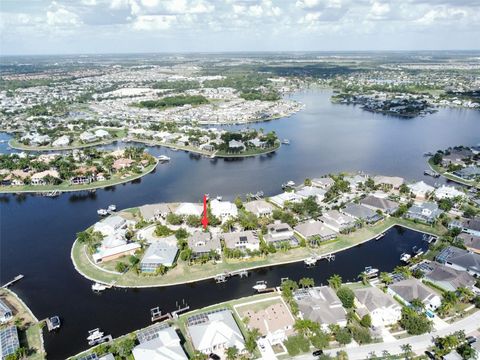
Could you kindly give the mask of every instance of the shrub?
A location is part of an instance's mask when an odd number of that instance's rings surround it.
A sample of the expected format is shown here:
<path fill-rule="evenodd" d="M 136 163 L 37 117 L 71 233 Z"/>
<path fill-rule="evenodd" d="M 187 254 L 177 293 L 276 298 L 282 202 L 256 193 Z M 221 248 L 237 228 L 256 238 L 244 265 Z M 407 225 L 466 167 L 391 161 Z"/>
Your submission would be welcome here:
<path fill-rule="evenodd" d="M 354 295 L 353 291 L 349 288 L 344 286 L 341 286 L 337 292 L 337 295 L 341 301 L 343 306 L 348 309 L 353 308 L 354 304 Z"/>

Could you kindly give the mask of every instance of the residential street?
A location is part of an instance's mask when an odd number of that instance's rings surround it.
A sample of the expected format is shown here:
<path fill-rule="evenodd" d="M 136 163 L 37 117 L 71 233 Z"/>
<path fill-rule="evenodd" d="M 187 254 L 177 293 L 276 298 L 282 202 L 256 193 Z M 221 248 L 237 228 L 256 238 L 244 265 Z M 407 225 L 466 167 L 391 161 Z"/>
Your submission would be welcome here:
<path fill-rule="evenodd" d="M 467 334 L 473 332 L 479 327 L 480 319 L 480 312 L 476 312 L 476 313 L 453 324 L 440 330 L 424 335 L 410 337 L 392 342 L 371 344 L 351 348 L 347 347 L 330 350 L 324 352 L 331 355 L 335 355 L 340 350 L 344 350 L 347 352 L 349 360 L 362 360 L 367 359 L 369 355 L 374 351 L 379 356 L 385 349 L 391 354 L 398 354 L 402 352 L 401 346 L 405 344 L 410 344 L 414 352 L 418 354 L 423 353 L 428 347 L 432 345 L 432 338 L 436 336 L 444 336 L 452 333 L 456 331 L 463 330 Z M 314 359 L 314 357 L 310 354 L 306 354 L 295 357 L 295 359 L 301 360 Z"/>

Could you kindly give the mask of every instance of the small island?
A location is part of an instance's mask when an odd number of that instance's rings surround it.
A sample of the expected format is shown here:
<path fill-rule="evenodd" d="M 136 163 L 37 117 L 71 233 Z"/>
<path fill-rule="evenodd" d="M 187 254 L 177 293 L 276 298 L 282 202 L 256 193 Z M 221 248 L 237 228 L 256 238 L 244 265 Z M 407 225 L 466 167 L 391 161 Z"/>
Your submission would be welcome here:
<path fill-rule="evenodd" d="M 145 152 L 142 147 L 128 147 L 122 150 L 106 151 L 91 148 L 65 153 L 55 153 L 28 155 L 24 153 L 14 154 L 0 154 L 0 193 L 47 193 L 56 194 L 61 192 L 72 191 L 89 190 L 111 186 L 131 181 L 140 178 L 153 171 L 160 160 Z"/>

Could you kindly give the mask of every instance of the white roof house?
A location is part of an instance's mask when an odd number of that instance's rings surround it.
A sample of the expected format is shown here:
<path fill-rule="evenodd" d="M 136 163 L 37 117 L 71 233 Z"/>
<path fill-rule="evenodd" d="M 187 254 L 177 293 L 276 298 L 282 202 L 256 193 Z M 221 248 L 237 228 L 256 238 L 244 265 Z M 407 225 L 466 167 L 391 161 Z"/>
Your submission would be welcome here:
<path fill-rule="evenodd" d="M 55 147 L 62 147 L 66 146 L 70 143 L 70 139 L 69 136 L 65 135 L 63 135 L 55 140 L 52 144 Z"/>
<path fill-rule="evenodd" d="M 322 202 L 325 196 L 326 190 L 317 187 L 311 186 L 303 186 L 302 188 L 296 191 L 296 194 L 300 196 L 301 198 L 305 199 L 309 197 L 313 197 L 315 198 L 317 202 Z"/>
<path fill-rule="evenodd" d="M 373 180 L 374 180 L 375 185 L 389 185 L 393 187 L 394 189 L 398 189 L 404 182 L 404 179 L 400 177 L 382 176 L 374 176 Z"/>
<path fill-rule="evenodd" d="M 99 138 L 103 138 L 111 136 L 110 135 L 108 131 L 101 129 L 99 129 L 95 131 L 94 135 Z"/>
<path fill-rule="evenodd" d="M 97 138 L 94 134 L 88 131 L 84 131 L 86 132 L 81 133 L 79 137 L 80 139 L 81 140 L 85 142 L 92 142 L 96 140 Z"/>
<path fill-rule="evenodd" d="M 175 215 L 187 216 L 191 215 L 200 216 L 203 214 L 203 206 L 199 204 L 191 203 L 181 203 L 175 211 Z"/>
<path fill-rule="evenodd" d="M 291 192 L 285 192 L 274 196 L 270 198 L 270 201 L 274 204 L 282 208 L 284 207 L 285 202 L 299 202 L 303 199 L 302 198 L 301 196 L 295 193 Z"/>
<path fill-rule="evenodd" d="M 330 210 L 325 212 L 320 219 L 326 226 L 337 232 L 339 232 L 345 229 L 355 226 L 355 219 L 349 215 L 340 213 L 338 210 Z"/>
<path fill-rule="evenodd" d="M 135 360 L 184 360 L 188 359 L 180 343 L 180 339 L 175 331 L 171 326 L 156 332 L 156 337 L 148 341 L 143 342 L 134 348 L 132 352 Z"/>
<path fill-rule="evenodd" d="M 444 199 L 446 198 L 451 199 L 457 197 L 465 197 L 464 193 L 451 186 L 446 186 L 444 185 L 439 188 L 435 190 L 435 195 L 437 199 Z"/>
<path fill-rule="evenodd" d="M 117 215 L 113 215 L 115 216 L 110 216 L 106 218 L 102 221 L 95 223 L 93 230 L 101 232 L 105 236 L 111 235 L 120 230 L 126 228 L 129 224 L 127 220 Z"/>
<path fill-rule="evenodd" d="M 227 201 L 220 201 L 216 199 L 215 199 L 211 201 L 210 202 L 211 213 L 216 217 L 223 219 L 229 218 L 233 218 L 237 217 L 238 213 L 238 210 L 235 204 Z"/>
<path fill-rule="evenodd" d="M 391 325 L 399 321 L 401 317 L 401 311 L 402 307 L 391 297 L 376 287 L 372 286 L 373 287 L 362 288 L 354 290 L 355 296 L 355 301 L 357 312 L 362 312 L 362 310 L 370 314 L 372 321 L 372 325 L 376 327 L 381 327 Z"/>
<path fill-rule="evenodd" d="M 195 349 L 203 353 L 208 354 L 220 349 L 226 349 L 235 346 L 241 352 L 245 349 L 244 339 L 240 330 L 231 312 L 224 308 L 223 310 L 195 315 L 188 318 L 187 323 L 188 332 Z"/>
<path fill-rule="evenodd" d="M 264 200 L 253 200 L 255 201 L 251 201 L 244 204 L 245 209 L 259 217 L 264 216 L 268 216 L 272 214 L 274 207 L 270 204 Z"/>
<path fill-rule="evenodd" d="M 432 193 L 435 189 L 434 187 L 427 184 L 423 181 L 407 185 L 410 190 L 416 197 L 417 198 L 421 199 L 425 199 L 428 193 Z"/>

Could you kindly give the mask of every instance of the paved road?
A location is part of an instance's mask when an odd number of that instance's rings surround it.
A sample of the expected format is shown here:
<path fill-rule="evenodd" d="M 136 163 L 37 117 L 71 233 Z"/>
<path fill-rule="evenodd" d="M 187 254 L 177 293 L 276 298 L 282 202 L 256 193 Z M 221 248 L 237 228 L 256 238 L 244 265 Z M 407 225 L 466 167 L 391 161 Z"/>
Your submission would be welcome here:
<path fill-rule="evenodd" d="M 463 330 L 466 334 L 473 332 L 480 327 L 480 310 L 474 314 L 468 317 L 454 323 L 440 330 L 435 331 L 431 333 L 417 336 L 408 337 L 394 342 L 370 344 L 356 347 L 348 347 L 324 351 L 329 354 L 335 355 L 337 351 L 342 350 L 346 351 L 348 354 L 349 360 L 366 360 L 373 351 L 377 355 L 381 355 L 384 350 L 386 350 L 391 354 L 398 354 L 402 353 L 401 345 L 410 344 L 415 353 L 420 354 L 424 352 L 427 348 L 431 346 L 433 337 L 440 336 L 445 336 L 459 330 Z M 310 354 L 294 357 L 298 360 L 305 360 L 314 359 L 314 357 Z"/>

